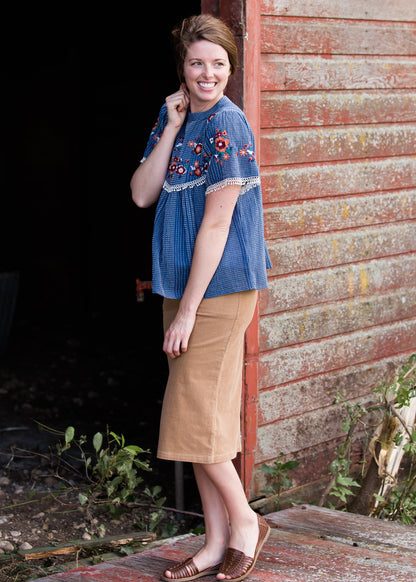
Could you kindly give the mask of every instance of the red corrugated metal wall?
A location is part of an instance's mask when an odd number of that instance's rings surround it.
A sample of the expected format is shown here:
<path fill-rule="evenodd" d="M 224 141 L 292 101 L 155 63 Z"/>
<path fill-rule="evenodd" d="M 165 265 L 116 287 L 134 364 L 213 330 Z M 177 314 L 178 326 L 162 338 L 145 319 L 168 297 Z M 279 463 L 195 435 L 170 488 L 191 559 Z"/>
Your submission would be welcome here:
<path fill-rule="evenodd" d="M 261 0 L 261 116 L 260 154 L 265 210 L 265 230 L 273 264 L 268 292 L 261 293 L 259 331 L 258 419 L 256 468 L 284 453 L 286 458 L 301 461 L 294 475 L 294 486 L 310 486 L 309 496 L 313 499 L 326 477 L 336 444 L 342 435 L 340 408 L 333 404 L 337 389 L 348 399 L 366 400 L 373 387 L 379 384 L 392 361 L 399 360 L 416 350 L 416 2 L 412 0 Z M 250 495 L 254 496 L 263 485 L 263 472 L 255 471 Z"/>

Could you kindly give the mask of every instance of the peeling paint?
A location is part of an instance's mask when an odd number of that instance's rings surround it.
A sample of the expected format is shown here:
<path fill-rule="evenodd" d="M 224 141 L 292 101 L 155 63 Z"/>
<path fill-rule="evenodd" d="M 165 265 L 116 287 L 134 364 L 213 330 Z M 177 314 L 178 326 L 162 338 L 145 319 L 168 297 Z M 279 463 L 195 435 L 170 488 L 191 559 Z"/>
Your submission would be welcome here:
<path fill-rule="evenodd" d="M 316 20 L 304 18 L 314 2 L 296 0 L 285 2 L 283 15 L 280 1 L 262 1 L 263 50 L 261 57 L 261 170 L 265 233 L 273 265 L 269 273 L 269 287 L 260 294 L 259 344 L 260 348 L 259 369 L 260 407 L 257 462 L 275 458 L 281 450 L 304 461 L 310 452 L 322 464 L 339 436 L 339 410 L 330 402 L 337 383 L 350 399 L 358 395 L 355 384 L 348 383 L 348 377 L 359 385 L 363 369 L 383 371 L 384 360 L 416 349 L 416 162 L 415 87 L 416 63 L 409 58 L 416 44 L 411 24 L 383 22 L 377 8 L 378 23 L 367 24 L 368 13 L 375 10 L 376 1 L 359 17 L 347 1 L 330 9 L 350 13 L 349 22 L 322 20 L 321 6 Z M 310 562 L 307 573 L 312 580 L 319 580 L 322 572 Z M 389 1 L 389 14 L 398 8 Z M 270 4 L 273 16 L 264 10 Z M 288 13 L 300 18 L 284 18 Z M 392 47 L 386 50 L 394 36 Z"/>
<path fill-rule="evenodd" d="M 410 187 L 414 187 L 416 183 L 416 157 L 407 157 L 391 158 L 381 160 L 349 161 L 316 165 L 305 167 L 285 167 L 276 172 L 276 168 L 263 168 L 261 172 L 263 194 L 266 202 L 278 200 L 282 197 L 285 201 L 293 199 L 316 197 L 318 192 L 320 197 L 360 192 L 360 193 Z"/>
<path fill-rule="evenodd" d="M 369 328 L 302 344 L 297 346 L 285 347 L 260 354 L 259 367 L 259 388 L 263 389 L 272 386 L 302 379 L 315 374 L 323 374 L 333 370 L 356 364 L 363 363 L 397 353 L 405 352 L 414 349 L 414 339 L 416 335 L 416 319 L 410 319 L 388 324 Z"/>
<path fill-rule="evenodd" d="M 310 235 L 302 237 L 302 239 L 282 239 L 267 242 L 272 259 L 273 266 L 270 272 L 270 276 L 281 274 L 295 273 L 313 269 L 339 265 L 387 255 L 394 255 L 416 251 L 416 223 L 400 223 L 396 224 L 382 225 L 349 231 Z"/>
<path fill-rule="evenodd" d="M 317 161 L 367 157 L 384 156 L 388 153 L 396 155 L 405 155 L 415 151 L 416 147 L 416 128 L 414 124 L 393 124 L 361 127 L 351 127 L 347 128 L 339 127 L 327 129 L 317 128 L 293 130 L 263 130 L 261 138 L 262 163 L 266 165 Z"/>
<path fill-rule="evenodd" d="M 363 196 L 351 197 L 347 200 L 329 199 L 323 199 L 295 204 L 276 206 L 265 209 L 264 213 L 266 238 L 271 239 L 302 234 L 311 234 L 315 232 L 329 231 L 366 225 L 391 222 L 416 218 L 416 189 L 407 191 Z M 348 208 L 348 215 L 346 215 L 345 204 Z"/>
<path fill-rule="evenodd" d="M 394 290 L 390 292 L 371 296 L 360 297 L 335 303 L 322 305 L 311 305 L 307 310 L 303 309 L 263 316 L 260 321 L 260 346 L 263 351 L 298 344 L 305 341 L 310 341 L 351 332 L 356 330 L 392 322 L 407 318 L 416 317 L 416 288 Z"/>

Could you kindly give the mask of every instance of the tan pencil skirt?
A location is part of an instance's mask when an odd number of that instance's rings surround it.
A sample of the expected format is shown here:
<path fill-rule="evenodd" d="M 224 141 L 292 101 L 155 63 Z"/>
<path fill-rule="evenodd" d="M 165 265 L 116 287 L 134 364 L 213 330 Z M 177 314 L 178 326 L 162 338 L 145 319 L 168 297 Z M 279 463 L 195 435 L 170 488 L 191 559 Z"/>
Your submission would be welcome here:
<path fill-rule="evenodd" d="M 198 308 L 195 325 L 190 338 L 187 352 L 174 359 L 168 358 L 169 375 L 164 397 L 161 417 L 159 441 L 157 456 L 162 459 L 203 463 L 216 463 L 233 459 L 241 449 L 240 422 L 244 334 L 253 316 L 258 292 L 250 290 L 203 300 Z M 164 330 L 168 328 L 177 313 L 179 300 L 165 299 L 163 306 Z"/>

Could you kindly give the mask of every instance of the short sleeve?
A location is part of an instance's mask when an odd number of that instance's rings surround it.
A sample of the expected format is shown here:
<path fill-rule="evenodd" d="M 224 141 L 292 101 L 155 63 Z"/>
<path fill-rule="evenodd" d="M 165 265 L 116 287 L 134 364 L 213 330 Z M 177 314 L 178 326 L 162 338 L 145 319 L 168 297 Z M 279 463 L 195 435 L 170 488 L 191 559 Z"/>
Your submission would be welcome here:
<path fill-rule="evenodd" d="M 167 122 L 167 109 L 166 104 L 163 104 L 160 110 L 157 120 L 152 129 L 142 158 L 141 163 L 148 157 L 155 146 L 158 142 L 162 134 Z"/>
<path fill-rule="evenodd" d="M 229 185 L 242 185 L 242 194 L 254 187 L 260 185 L 259 169 L 256 161 L 255 152 L 254 136 L 243 112 L 232 109 L 226 109 L 208 120 L 207 144 L 210 160 L 206 178 L 206 194 Z"/>

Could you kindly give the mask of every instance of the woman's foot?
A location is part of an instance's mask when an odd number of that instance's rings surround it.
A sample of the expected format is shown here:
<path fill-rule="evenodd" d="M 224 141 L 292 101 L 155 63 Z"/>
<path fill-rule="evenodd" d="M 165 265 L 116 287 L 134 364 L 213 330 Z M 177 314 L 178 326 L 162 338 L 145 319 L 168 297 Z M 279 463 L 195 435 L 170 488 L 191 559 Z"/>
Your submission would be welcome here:
<path fill-rule="evenodd" d="M 255 525 L 251 519 L 251 526 L 243 528 L 237 533 L 231 534 L 230 545 L 226 553 L 222 564 L 217 575 L 217 580 L 229 580 L 233 582 L 237 582 L 244 579 L 253 569 L 259 554 L 270 533 L 270 528 L 264 519 L 253 512 L 254 513 Z M 243 541 L 242 539 L 244 529 L 246 532 L 246 537 Z"/>
<path fill-rule="evenodd" d="M 218 572 L 223 559 L 226 548 L 227 547 L 223 546 L 212 548 L 208 548 L 204 546 L 196 555 L 179 564 L 177 564 L 170 569 L 167 569 L 162 577 L 165 580 L 183 580 L 181 581 L 191 580 Z"/>

